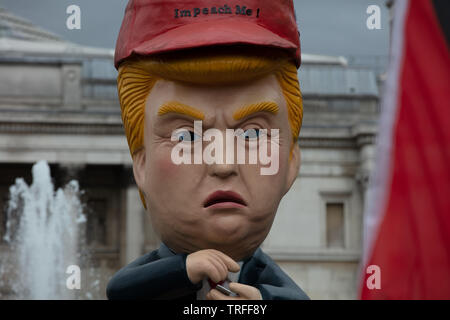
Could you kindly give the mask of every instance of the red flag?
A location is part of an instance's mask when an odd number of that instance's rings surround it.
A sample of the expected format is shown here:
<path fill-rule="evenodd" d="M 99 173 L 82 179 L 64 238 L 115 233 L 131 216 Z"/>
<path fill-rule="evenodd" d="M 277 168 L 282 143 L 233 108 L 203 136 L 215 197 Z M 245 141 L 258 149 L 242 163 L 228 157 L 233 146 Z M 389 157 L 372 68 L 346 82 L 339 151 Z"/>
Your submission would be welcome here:
<path fill-rule="evenodd" d="M 391 59 L 383 97 L 378 139 L 376 166 L 368 191 L 364 222 L 364 248 L 361 274 L 360 295 L 361 299 L 450 299 L 450 58 L 447 42 L 431 0 L 396 0 L 395 4 L 394 23 L 392 32 Z"/>

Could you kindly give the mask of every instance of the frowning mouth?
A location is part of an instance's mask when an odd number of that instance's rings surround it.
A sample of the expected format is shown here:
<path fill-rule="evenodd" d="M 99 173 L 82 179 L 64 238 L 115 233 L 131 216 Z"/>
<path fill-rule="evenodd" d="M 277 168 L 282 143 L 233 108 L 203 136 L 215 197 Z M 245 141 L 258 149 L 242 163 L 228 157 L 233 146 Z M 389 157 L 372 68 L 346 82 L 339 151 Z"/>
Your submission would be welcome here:
<path fill-rule="evenodd" d="M 204 208 L 235 208 L 247 206 L 246 202 L 243 199 L 238 193 L 231 191 L 216 191 L 208 196 L 204 203 Z"/>

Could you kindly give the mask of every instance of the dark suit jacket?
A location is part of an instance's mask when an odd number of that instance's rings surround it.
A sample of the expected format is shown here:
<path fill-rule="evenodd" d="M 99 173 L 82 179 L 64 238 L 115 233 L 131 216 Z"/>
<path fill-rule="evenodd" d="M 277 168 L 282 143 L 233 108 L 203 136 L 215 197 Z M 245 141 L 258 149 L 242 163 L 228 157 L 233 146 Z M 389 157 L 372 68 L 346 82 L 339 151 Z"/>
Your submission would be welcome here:
<path fill-rule="evenodd" d="M 186 269 L 186 254 L 175 254 L 163 243 L 159 249 L 146 254 L 118 271 L 109 281 L 106 292 L 108 299 L 172 299 L 195 300 L 197 291 L 201 288 L 202 282 L 196 285 L 190 282 Z M 273 260 L 258 248 L 250 258 L 244 260 L 239 277 L 239 283 L 250 285 L 259 289 L 264 300 L 304 300 L 309 298 L 279 267 Z"/>

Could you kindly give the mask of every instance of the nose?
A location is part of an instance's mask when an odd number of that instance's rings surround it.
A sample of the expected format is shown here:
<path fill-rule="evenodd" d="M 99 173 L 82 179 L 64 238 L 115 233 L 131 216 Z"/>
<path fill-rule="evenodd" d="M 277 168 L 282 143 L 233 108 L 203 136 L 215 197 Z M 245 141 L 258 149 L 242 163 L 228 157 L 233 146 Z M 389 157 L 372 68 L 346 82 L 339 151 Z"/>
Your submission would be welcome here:
<path fill-rule="evenodd" d="M 208 165 L 208 171 L 209 175 L 218 177 L 222 179 L 233 176 L 236 176 L 238 172 L 237 169 L 237 165 L 235 164 L 219 164 L 216 163 Z"/>

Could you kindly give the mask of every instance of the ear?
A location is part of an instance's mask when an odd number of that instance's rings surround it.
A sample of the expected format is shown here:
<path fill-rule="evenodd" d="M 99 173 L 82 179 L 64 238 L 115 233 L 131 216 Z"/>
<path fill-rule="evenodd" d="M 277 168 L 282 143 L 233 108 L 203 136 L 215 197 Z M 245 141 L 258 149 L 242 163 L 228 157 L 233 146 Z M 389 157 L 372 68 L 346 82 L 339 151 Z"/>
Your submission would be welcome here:
<path fill-rule="evenodd" d="M 136 183 L 139 189 L 140 190 L 144 190 L 145 180 L 146 155 L 145 149 L 143 148 L 136 152 L 133 156 L 133 172 Z"/>
<path fill-rule="evenodd" d="M 297 177 L 298 176 L 301 160 L 300 148 L 297 142 L 295 142 L 291 148 L 291 152 L 289 157 L 288 170 L 286 182 L 286 186 L 284 194 L 285 194 L 289 191 Z"/>

